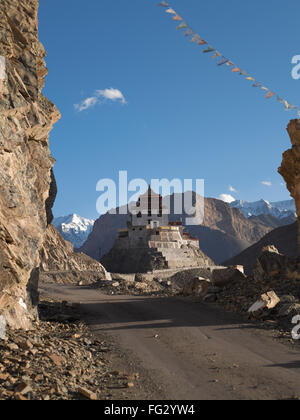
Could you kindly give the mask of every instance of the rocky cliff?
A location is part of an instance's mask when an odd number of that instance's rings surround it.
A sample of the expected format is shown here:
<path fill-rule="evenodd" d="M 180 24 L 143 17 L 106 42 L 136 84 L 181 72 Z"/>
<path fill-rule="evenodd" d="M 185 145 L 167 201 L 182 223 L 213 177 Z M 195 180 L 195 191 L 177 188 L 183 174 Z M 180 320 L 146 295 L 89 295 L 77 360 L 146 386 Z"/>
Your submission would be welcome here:
<path fill-rule="evenodd" d="M 296 120 L 291 120 L 287 128 L 288 133 L 290 137 L 292 145 L 292 148 L 286 151 L 283 155 L 283 159 L 279 172 L 285 180 L 287 187 L 295 201 L 298 218 L 298 223 L 300 218 L 300 119 L 294 119 Z M 298 225 L 298 243 L 300 247 L 300 222 Z"/>
<path fill-rule="evenodd" d="M 64 240 L 60 234 L 53 225 L 49 225 L 46 234 L 45 241 L 40 253 L 41 257 L 40 274 L 41 281 L 47 282 L 64 283 L 64 284 L 81 282 L 84 284 L 92 283 L 101 279 L 106 279 L 108 274 L 103 266 L 97 261 L 96 261 L 84 254 L 74 252 L 74 246 L 69 242 Z"/>
<path fill-rule="evenodd" d="M 34 314 L 33 308 L 36 302 L 36 290 L 39 262 L 39 251 L 43 243 L 47 225 L 52 219 L 51 209 L 55 196 L 55 182 L 51 169 L 55 161 L 50 153 L 48 137 L 54 123 L 59 119 L 60 115 L 55 106 L 41 94 L 47 72 L 44 60 L 45 51 L 38 39 L 38 0 L 1 0 L 0 7 L 0 178 L 0 315 L 5 318 L 7 323 L 15 328 L 29 328 Z"/>

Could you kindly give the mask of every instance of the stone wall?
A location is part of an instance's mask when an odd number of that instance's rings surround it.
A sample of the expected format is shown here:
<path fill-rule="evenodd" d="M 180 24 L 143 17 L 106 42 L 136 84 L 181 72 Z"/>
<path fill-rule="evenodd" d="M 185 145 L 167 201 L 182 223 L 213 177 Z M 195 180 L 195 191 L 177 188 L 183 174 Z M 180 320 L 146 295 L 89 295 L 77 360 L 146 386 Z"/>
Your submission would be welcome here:
<path fill-rule="evenodd" d="M 51 219 L 51 207 L 54 201 L 55 193 L 54 179 L 50 172 L 54 162 L 49 149 L 48 135 L 54 123 L 61 117 L 55 106 L 41 94 L 47 72 L 44 60 L 45 51 L 38 39 L 38 0 L 1 0 L 0 7 L 0 158 L 0 315 L 4 316 L 8 324 L 15 328 L 30 328 L 36 302 L 36 289 L 38 278 L 39 252 L 43 244 L 47 224 Z"/>
<path fill-rule="evenodd" d="M 295 119 L 290 121 L 288 125 L 287 130 L 291 140 L 292 148 L 288 150 L 283 154 L 283 158 L 281 166 L 279 169 L 279 172 L 283 177 L 287 185 L 287 187 L 295 201 L 297 212 L 299 222 L 300 218 L 300 119 Z M 298 238 L 299 248 L 300 246 L 300 222 L 298 225 L 298 229 L 299 231 Z"/>

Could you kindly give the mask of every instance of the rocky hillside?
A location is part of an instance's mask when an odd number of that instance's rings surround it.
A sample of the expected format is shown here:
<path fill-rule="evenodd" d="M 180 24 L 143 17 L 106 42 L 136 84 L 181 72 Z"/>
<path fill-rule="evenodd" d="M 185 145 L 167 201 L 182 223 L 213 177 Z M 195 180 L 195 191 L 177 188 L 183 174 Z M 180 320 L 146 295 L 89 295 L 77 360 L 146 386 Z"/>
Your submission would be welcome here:
<path fill-rule="evenodd" d="M 88 284 L 98 280 L 107 278 L 107 273 L 103 266 L 98 262 L 84 254 L 80 253 L 75 253 L 73 246 L 70 242 L 65 241 L 53 225 L 49 225 L 47 229 L 45 241 L 40 253 L 41 257 L 40 273 L 40 280 L 45 282 L 68 283 L 76 283 L 80 282 L 84 284 Z"/>
<path fill-rule="evenodd" d="M 38 38 L 38 0 L 27 0 L 23 2 L 16 0 L 2 0 L 0 4 L 0 171 L 0 317 L 11 326 L 17 328 L 29 328 L 34 314 L 33 307 L 36 303 L 37 269 L 39 265 L 39 252 L 43 243 L 47 225 L 52 219 L 51 209 L 55 196 L 55 183 L 51 171 L 54 161 L 49 149 L 49 133 L 54 123 L 59 119 L 60 115 L 55 106 L 41 94 L 47 72 L 44 59 L 45 51 Z"/>
<path fill-rule="evenodd" d="M 253 267 L 257 259 L 261 253 L 263 248 L 268 245 L 274 245 L 278 250 L 282 254 L 292 258 L 298 256 L 299 254 L 297 238 L 298 226 L 297 221 L 296 223 L 278 228 L 265 235 L 262 239 L 233 258 L 226 261 L 223 265 L 244 265 L 246 273 L 250 275 L 252 272 Z"/>
<path fill-rule="evenodd" d="M 238 254 L 245 249 L 259 240 L 274 227 L 269 226 L 257 219 L 253 220 L 246 218 L 240 210 L 231 208 L 229 204 L 217 199 L 205 198 L 204 204 L 205 212 L 204 223 L 192 226 L 186 226 L 187 230 L 195 237 L 199 238 L 201 250 L 215 262 L 219 263 Z M 128 215 L 119 214 L 113 215 L 109 214 L 105 214 L 96 221 L 92 232 L 86 242 L 80 250 L 93 258 L 98 259 L 106 254 L 112 247 L 119 228 L 126 228 L 126 222 L 130 219 Z M 177 220 L 181 217 L 185 226 L 187 222 L 187 215 L 184 211 L 179 215 L 174 215 L 174 194 L 170 199 L 170 205 L 171 211 L 170 220 Z M 199 208 L 199 215 L 202 214 L 200 210 L 202 197 L 198 197 L 197 204 Z M 193 197 L 195 202 L 196 197 L 195 193 Z M 199 216 L 199 224 L 201 221 Z"/>

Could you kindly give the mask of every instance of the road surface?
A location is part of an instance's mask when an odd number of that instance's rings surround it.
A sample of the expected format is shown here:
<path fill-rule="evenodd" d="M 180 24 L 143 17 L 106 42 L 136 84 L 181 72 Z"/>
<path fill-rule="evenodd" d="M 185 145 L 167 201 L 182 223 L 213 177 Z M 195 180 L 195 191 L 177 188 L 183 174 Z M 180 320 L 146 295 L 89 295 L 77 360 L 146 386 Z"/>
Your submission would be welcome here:
<path fill-rule="evenodd" d="M 84 287 L 52 285 L 41 285 L 40 289 L 44 294 L 72 302 L 81 302 L 83 316 L 96 334 L 106 335 L 112 339 L 126 356 L 129 364 L 141 372 L 141 384 L 144 388 L 140 394 L 135 395 L 136 399 L 184 400 L 281 399 L 300 397 L 300 353 L 297 346 L 293 347 L 281 343 L 264 330 L 257 330 L 254 325 L 244 323 L 234 315 L 212 306 L 199 303 L 195 299 L 174 297 L 170 298 L 135 296 L 107 296 L 99 291 Z"/>

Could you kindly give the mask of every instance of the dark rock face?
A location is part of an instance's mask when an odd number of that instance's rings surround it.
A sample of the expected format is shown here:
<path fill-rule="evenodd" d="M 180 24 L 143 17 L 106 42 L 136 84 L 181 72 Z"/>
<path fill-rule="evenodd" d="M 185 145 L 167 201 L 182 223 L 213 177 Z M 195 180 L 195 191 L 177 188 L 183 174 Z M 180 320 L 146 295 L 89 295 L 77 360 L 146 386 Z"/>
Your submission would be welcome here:
<path fill-rule="evenodd" d="M 36 290 L 39 262 L 39 251 L 43 243 L 47 225 L 51 217 L 50 209 L 54 200 L 53 184 L 51 188 L 51 171 L 54 161 L 50 153 L 48 137 L 54 123 L 59 119 L 60 115 L 55 106 L 41 94 L 47 72 L 44 60 L 45 51 L 38 39 L 38 0 L 27 0 L 23 2 L 16 0 L 2 0 L 0 6 L 0 175 L 0 315 L 4 317 L 9 325 L 15 328 L 30 328 L 34 313 L 33 306 L 36 302 Z M 50 197 L 46 205 L 50 190 Z"/>
<path fill-rule="evenodd" d="M 54 217 L 53 216 L 52 210 L 57 194 L 57 186 L 55 176 L 52 168 L 51 170 L 51 180 L 49 192 L 49 196 L 46 201 L 46 211 L 47 221 L 47 225 L 50 225 L 52 222 Z"/>
<path fill-rule="evenodd" d="M 251 275 L 253 267 L 258 257 L 260 256 L 262 249 L 268 245 L 273 245 L 277 248 L 280 253 L 292 258 L 298 256 L 298 223 L 296 223 L 278 228 L 272 231 L 266 235 L 259 241 L 255 244 L 248 248 L 238 255 L 233 258 L 228 260 L 222 264 L 226 266 L 237 265 L 243 265 L 245 269 L 246 274 Z"/>

